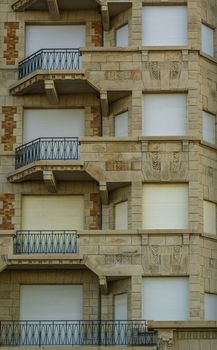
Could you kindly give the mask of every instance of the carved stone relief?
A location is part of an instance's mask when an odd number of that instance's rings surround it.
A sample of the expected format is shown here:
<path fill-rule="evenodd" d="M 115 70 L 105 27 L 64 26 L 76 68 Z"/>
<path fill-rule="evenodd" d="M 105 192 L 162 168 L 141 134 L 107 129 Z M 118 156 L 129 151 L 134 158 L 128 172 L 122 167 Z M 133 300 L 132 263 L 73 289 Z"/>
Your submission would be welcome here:
<path fill-rule="evenodd" d="M 164 246 L 152 245 L 143 247 L 142 262 L 143 267 L 145 272 L 147 273 L 156 272 L 169 274 L 167 273 L 187 273 L 188 269 L 188 246 L 175 245 L 171 246 Z"/>
<path fill-rule="evenodd" d="M 188 175 L 188 164 L 186 154 L 182 152 L 172 152 L 168 153 L 156 152 L 145 152 L 143 155 L 142 169 L 143 179 L 146 180 L 180 180 L 178 179 L 186 180 Z"/>

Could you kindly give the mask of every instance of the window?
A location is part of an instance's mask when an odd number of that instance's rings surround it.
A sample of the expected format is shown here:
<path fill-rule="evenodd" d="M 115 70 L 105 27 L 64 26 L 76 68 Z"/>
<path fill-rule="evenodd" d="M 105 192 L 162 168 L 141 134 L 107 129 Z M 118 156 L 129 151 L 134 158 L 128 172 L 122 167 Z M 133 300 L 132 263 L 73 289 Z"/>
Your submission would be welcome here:
<path fill-rule="evenodd" d="M 128 136 L 128 112 L 123 112 L 125 113 L 120 113 L 120 114 L 115 116 L 115 136 L 119 137 L 124 136 Z"/>
<path fill-rule="evenodd" d="M 202 51 L 207 54 L 211 56 L 214 56 L 214 30 L 208 26 L 204 24 L 202 24 L 202 34 L 201 32 L 202 38 Z"/>
<path fill-rule="evenodd" d="M 24 112 L 24 136 L 23 134 L 24 143 L 31 141 L 39 137 L 79 137 L 84 135 L 84 109 L 25 109 Z"/>
<path fill-rule="evenodd" d="M 86 39 L 85 38 L 86 34 L 85 33 L 86 29 L 84 25 L 26 25 L 26 56 L 30 55 L 41 49 L 52 48 L 77 48 L 84 47 Z"/>
<path fill-rule="evenodd" d="M 187 135 L 187 94 L 143 94 L 143 136 L 183 136 Z"/>
<path fill-rule="evenodd" d="M 204 200 L 203 202 L 203 206 L 204 224 L 204 232 L 207 233 L 212 234 L 216 234 L 216 227 L 217 213 L 216 215 L 217 208 L 215 203 L 208 201 Z"/>
<path fill-rule="evenodd" d="M 22 285 L 20 291 L 20 319 L 23 320 L 81 320 L 83 317 L 83 289 L 81 285 Z"/>
<path fill-rule="evenodd" d="M 215 126 L 215 116 L 207 112 L 203 111 L 203 139 L 208 142 L 214 144 L 215 144 L 215 135 L 216 131 Z"/>
<path fill-rule="evenodd" d="M 128 24 L 125 25 L 121 27 L 116 30 L 116 46 L 119 47 L 128 47 Z"/>
<path fill-rule="evenodd" d="M 143 184 L 143 229 L 186 229 L 188 226 L 188 185 L 184 184 Z"/>
<path fill-rule="evenodd" d="M 183 46 L 187 45 L 188 41 L 187 18 L 187 10 L 186 6 L 143 6 L 143 45 L 148 46 Z"/>
<path fill-rule="evenodd" d="M 189 320 L 189 283 L 188 278 L 182 277 L 154 277 L 152 278 L 144 278 L 143 290 L 144 295 L 143 300 L 143 319 L 159 321 Z"/>
<path fill-rule="evenodd" d="M 215 294 L 205 293 L 205 320 L 212 320 L 217 321 L 217 294 Z"/>
<path fill-rule="evenodd" d="M 70 196 L 56 195 L 52 195 L 48 196 L 42 195 L 37 195 L 35 196 L 23 196 L 22 201 L 22 230 L 74 230 L 83 229 L 84 217 L 84 200 L 83 196 L 69 195 Z"/>
<path fill-rule="evenodd" d="M 122 202 L 115 204 L 115 229 L 117 230 L 121 230 L 128 229 L 128 203 L 129 202 L 125 201 L 123 202 Z"/>

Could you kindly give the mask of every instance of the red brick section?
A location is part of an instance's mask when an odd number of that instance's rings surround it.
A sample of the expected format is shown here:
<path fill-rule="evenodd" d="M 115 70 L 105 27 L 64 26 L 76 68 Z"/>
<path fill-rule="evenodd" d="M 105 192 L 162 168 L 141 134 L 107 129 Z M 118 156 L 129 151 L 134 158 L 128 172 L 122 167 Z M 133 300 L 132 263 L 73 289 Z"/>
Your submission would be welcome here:
<path fill-rule="evenodd" d="M 14 114 L 17 113 L 17 108 L 12 106 L 4 106 L 6 107 L 2 107 L 2 112 L 4 115 L 5 116 L 4 119 L 1 124 L 1 128 L 4 130 L 4 134 L 1 138 L 1 141 L 4 146 L 4 150 L 7 151 L 13 151 L 13 147 L 16 143 L 16 136 L 14 136 L 14 129 L 16 129 L 16 122 L 14 119 Z"/>
<path fill-rule="evenodd" d="M 92 31 L 91 40 L 92 44 L 96 47 L 102 46 L 102 25 L 100 21 L 94 21 L 94 23 L 93 21 L 91 25 Z"/>
<path fill-rule="evenodd" d="M 92 201 L 94 207 L 90 208 L 90 217 L 92 217 L 92 223 L 90 223 L 89 228 L 90 230 L 99 229 L 99 223 L 100 205 L 100 200 L 99 193 L 91 193 L 90 196 L 90 201 Z"/>
<path fill-rule="evenodd" d="M 90 127 L 92 128 L 93 132 L 93 136 L 100 136 L 100 107 L 96 106 L 92 106 L 91 109 L 91 111 L 93 118 L 91 122 Z"/>
<path fill-rule="evenodd" d="M 6 36 L 4 38 L 4 42 L 6 45 L 6 50 L 4 50 L 4 57 L 6 60 L 6 64 L 8 65 L 12 65 L 16 64 L 16 60 L 18 57 L 18 50 L 16 50 L 16 44 L 17 44 L 19 39 L 17 35 L 16 34 L 16 30 L 19 29 L 19 22 L 5 22 L 4 28 L 7 30 Z"/>
<path fill-rule="evenodd" d="M 15 197 L 14 194 L 0 194 L 0 203 L 2 202 L 1 208 L 0 211 L 0 217 L 2 217 L 2 221 L 0 224 L 0 229 L 3 230 L 13 230 L 14 228 L 14 224 L 12 224 L 12 219 L 15 213 L 14 204 Z"/>

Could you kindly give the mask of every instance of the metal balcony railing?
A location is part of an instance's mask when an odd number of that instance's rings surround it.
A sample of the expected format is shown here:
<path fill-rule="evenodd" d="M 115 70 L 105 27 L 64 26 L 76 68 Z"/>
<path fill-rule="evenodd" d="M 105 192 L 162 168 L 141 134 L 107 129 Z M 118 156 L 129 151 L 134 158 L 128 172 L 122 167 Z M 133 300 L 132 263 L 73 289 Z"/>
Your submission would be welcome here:
<path fill-rule="evenodd" d="M 79 236 L 76 231 L 71 231 L 67 230 L 61 231 L 54 230 L 48 231 L 49 230 L 44 231 L 38 230 L 40 231 L 17 231 L 15 236 L 13 238 L 13 244 L 14 254 L 63 254 L 78 253 L 79 249 Z"/>
<path fill-rule="evenodd" d="M 20 62 L 18 66 L 18 78 L 21 79 L 26 76 L 37 70 L 72 70 L 80 68 L 80 58 L 81 54 L 78 48 L 57 49 L 53 49 L 41 49 L 33 54 L 29 56 Z"/>
<path fill-rule="evenodd" d="M 15 167 L 16 169 L 38 160 L 78 160 L 79 156 L 79 141 L 77 137 L 47 137 L 43 138 L 39 138 L 25 144 L 17 148 L 15 152 Z"/>
<path fill-rule="evenodd" d="M 147 328 L 147 321 L 72 321 L 0 321 L 0 346 L 83 346 L 121 346 L 125 345 L 134 346 L 153 346 L 157 344 L 157 335 L 156 331 L 149 331 Z"/>

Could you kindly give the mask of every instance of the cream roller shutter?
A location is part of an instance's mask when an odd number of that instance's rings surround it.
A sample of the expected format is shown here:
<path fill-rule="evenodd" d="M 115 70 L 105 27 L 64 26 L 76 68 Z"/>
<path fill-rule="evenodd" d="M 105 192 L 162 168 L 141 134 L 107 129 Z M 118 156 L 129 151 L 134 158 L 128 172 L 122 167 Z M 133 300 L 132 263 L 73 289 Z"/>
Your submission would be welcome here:
<path fill-rule="evenodd" d="M 84 47 L 85 45 L 86 28 L 85 25 L 26 25 L 26 56 L 30 55 L 41 49 L 52 48 L 77 48 Z"/>
<path fill-rule="evenodd" d="M 215 294 L 205 293 L 205 320 L 210 320 L 217 321 L 217 294 Z"/>
<path fill-rule="evenodd" d="M 128 112 L 124 112 L 116 116 L 115 117 L 115 136 L 119 137 L 124 136 L 128 136 Z"/>
<path fill-rule="evenodd" d="M 212 234 L 216 234 L 216 228 L 217 222 L 216 224 L 217 218 L 217 212 L 216 214 L 217 209 L 216 204 L 212 202 L 204 200 L 203 202 L 203 206 L 204 224 L 204 232 L 207 233 Z"/>
<path fill-rule="evenodd" d="M 188 184 L 143 184 L 143 228 L 148 229 L 188 229 Z"/>
<path fill-rule="evenodd" d="M 116 321 L 121 320 L 127 320 L 127 293 L 121 293 L 123 294 L 116 295 L 115 298 L 115 319 Z"/>
<path fill-rule="evenodd" d="M 148 136 L 182 136 L 187 135 L 187 94 L 143 94 L 143 135 Z"/>
<path fill-rule="evenodd" d="M 215 144 L 215 140 L 216 128 L 215 124 L 216 124 L 215 116 L 207 112 L 203 111 L 203 139 L 208 142 L 214 144 Z"/>
<path fill-rule="evenodd" d="M 82 320 L 83 312 L 83 287 L 80 285 L 22 285 L 20 289 L 20 319 L 23 320 Z"/>
<path fill-rule="evenodd" d="M 187 6 L 144 6 L 143 9 L 143 45 L 150 46 L 183 46 L 187 45 L 188 41 L 187 16 Z"/>
<path fill-rule="evenodd" d="M 162 321 L 189 320 L 189 282 L 188 278 L 182 277 L 154 277 L 152 278 L 144 278 L 143 288 L 144 292 L 143 297 L 143 319 L 150 320 Z"/>
<path fill-rule="evenodd" d="M 211 56 L 214 56 L 214 30 L 208 26 L 204 24 L 202 24 L 202 34 L 201 32 L 202 40 L 202 51 L 207 54 Z"/>
<path fill-rule="evenodd" d="M 22 201 L 22 230 L 70 230 L 83 229 L 84 217 L 84 200 L 83 196 L 76 195 L 72 196 L 64 196 L 60 195 L 48 196 L 23 196 Z"/>
<path fill-rule="evenodd" d="M 128 45 L 128 26 L 127 24 L 121 27 L 116 30 L 116 46 L 119 47 L 127 47 Z"/>
<path fill-rule="evenodd" d="M 31 141 L 39 137 L 79 137 L 84 135 L 84 109 L 25 109 L 24 112 L 24 143 Z"/>
<path fill-rule="evenodd" d="M 128 202 L 126 201 L 118 203 L 115 206 L 115 229 L 117 230 L 121 230 L 128 229 Z"/>

